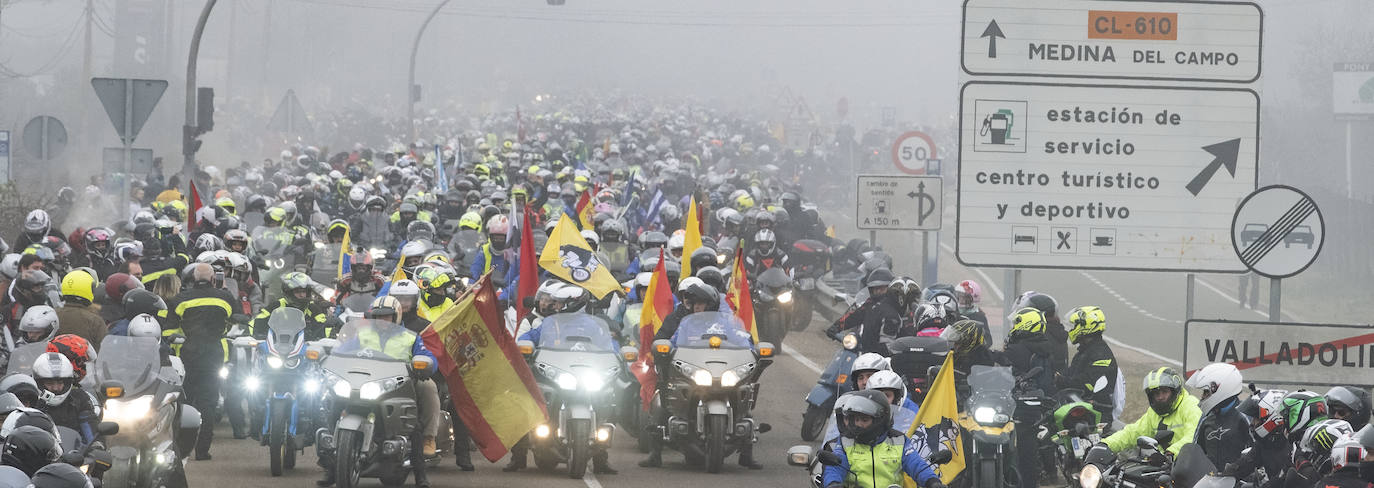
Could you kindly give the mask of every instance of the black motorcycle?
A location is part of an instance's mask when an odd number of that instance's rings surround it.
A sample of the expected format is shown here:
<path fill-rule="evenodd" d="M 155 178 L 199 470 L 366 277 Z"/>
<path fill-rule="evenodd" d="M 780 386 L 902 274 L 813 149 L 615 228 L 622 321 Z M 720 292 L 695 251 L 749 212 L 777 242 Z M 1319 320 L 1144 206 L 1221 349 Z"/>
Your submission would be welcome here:
<path fill-rule="evenodd" d="M 782 268 L 774 267 L 766 270 L 759 275 L 756 281 L 752 281 L 754 314 L 759 331 L 759 340 L 768 342 L 781 346 L 793 320 L 795 297 L 791 278 Z"/>

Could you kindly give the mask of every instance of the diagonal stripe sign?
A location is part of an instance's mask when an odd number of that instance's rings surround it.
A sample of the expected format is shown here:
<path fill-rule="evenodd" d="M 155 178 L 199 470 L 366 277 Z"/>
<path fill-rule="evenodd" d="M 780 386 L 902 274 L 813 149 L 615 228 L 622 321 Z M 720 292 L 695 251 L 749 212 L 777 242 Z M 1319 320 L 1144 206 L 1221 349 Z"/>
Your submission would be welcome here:
<path fill-rule="evenodd" d="M 1233 219 L 1232 230 L 1233 247 L 1237 257 L 1248 269 L 1270 278 L 1285 278 L 1296 274 L 1310 266 L 1320 252 L 1325 234 L 1325 228 L 1320 209 L 1310 196 L 1297 189 L 1281 184 L 1260 189 L 1246 197 L 1238 207 Z"/>
<path fill-rule="evenodd" d="M 1315 203 L 1305 197 L 1294 205 L 1267 230 L 1260 238 L 1255 241 L 1242 253 L 1241 258 L 1248 266 L 1252 266 L 1267 254 L 1302 222 L 1316 211 Z"/>

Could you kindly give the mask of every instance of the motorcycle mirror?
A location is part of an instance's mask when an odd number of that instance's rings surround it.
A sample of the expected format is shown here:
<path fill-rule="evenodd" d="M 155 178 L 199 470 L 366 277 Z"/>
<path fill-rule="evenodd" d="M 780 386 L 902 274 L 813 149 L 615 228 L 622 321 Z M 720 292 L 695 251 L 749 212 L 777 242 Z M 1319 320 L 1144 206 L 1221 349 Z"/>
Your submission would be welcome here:
<path fill-rule="evenodd" d="M 427 376 L 429 373 L 429 369 L 434 365 L 434 360 L 428 356 L 420 355 L 416 355 L 412 359 L 410 364 L 412 371 L 418 375 L 422 375 Z"/>
<path fill-rule="evenodd" d="M 117 434 L 119 431 L 119 424 L 111 421 L 107 421 L 101 422 L 97 425 L 97 433 L 104 436 L 109 436 Z"/>
<path fill-rule="evenodd" d="M 799 445 L 788 449 L 787 454 L 788 464 L 792 466 L 805 467 L 809 467 L 813 459 L 811 446 Z"/>
<path fill-rule="evenodd" d="M 653 349 L 656 354 L 665 355 L 672 353 L 672 345 L 671 341 L 664 339 L 659 339 L 652 342 Z"/>
<path fill-rule="evenodd" d="M 832 451 L 822 450 L 816 454 L 817 460 L 822 464 L 828 466 L 841 466 L 841 460 Z"/>
<path fill-rule="evenodd" d="M 1103 391 L 1107 387 L 1108 381 L 1105 376 L 1100 376 L 1096 381 L 1093 386 L 1092 392 L 1095 393 Z"/>
<path fill-rule="evenodd" d="M 621 355 L 624 360 L 628 362 L 632 362 L 638 359 L 638 350 L 632 346 L 623 346 L 620 350 Z"/>
<path fill-rule="evenodd" d="M 517 346 L 521 354 L 527 357 L 534 353 L 534 342 L 527 340 L 517 340 Z"/>
<path fill-rule="evenodd" d="M 1137 447 L 1143 450 L 1157 450 L 1159 443 L 1153 438 L 1149 436 L 1139 436 L 1137 439 Z"/>
<path fill-rule="evenodd" d="M 1161 429 L 1157 430 L 1153 438 L 1159 444 L 1170 444 L 1174 436 L 1174 432 L 1171 430 Z"/>
<path fill-rule="evenodd" d="M 774 345 L 769 342 L 759 342 L 757 346 L 758 346 L 758 353 L 760 357 L 765 358 L 770 358 L 774 356 L 775 350 Z"/>
<path fill-rule="evenodd" d="M 929 459 L 930 464 L 946 464 L 952 461 L 953 457 L 952 451 L 948 450 L 941 450 L 934 454 Z"/>

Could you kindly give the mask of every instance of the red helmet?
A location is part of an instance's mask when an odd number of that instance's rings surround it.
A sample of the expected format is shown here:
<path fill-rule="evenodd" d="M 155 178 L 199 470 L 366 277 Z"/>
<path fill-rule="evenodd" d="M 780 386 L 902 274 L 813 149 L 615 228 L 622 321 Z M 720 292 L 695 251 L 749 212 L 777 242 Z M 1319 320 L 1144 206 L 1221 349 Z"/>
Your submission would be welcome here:
<path fill-rule="evenodd" d="M 55 352 L 66 356 L 72 363 L 77 382 L 81 381 L 87 374 L 86 364 L 96 359 L 96 352 L 87 340 L 74 334 L 63 334 L 55 337 L 47 344 L 47 352 Z"/>
<path fill-rule="evenodd" d="M 143 285 L 139 280 L 128 274 L 124 273 L 116 273 L 108 278 L 105 283 L 106 294 L 112 303 L 121 303 L 125 293 L 135 289 L 142 289 Z"/>

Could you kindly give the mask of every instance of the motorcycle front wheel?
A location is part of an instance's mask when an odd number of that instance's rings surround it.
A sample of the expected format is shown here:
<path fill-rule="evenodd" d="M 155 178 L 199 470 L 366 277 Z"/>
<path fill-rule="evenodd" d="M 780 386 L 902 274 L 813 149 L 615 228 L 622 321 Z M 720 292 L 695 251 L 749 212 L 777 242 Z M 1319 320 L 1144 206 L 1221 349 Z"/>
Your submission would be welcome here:
<path fill-rule="evenodd" d="M 272 405 L 270 414 L 271 418 L 271 423 L 268 433 L 268 442 L 270 462 L 270 472 L 272 476 L 282 476 L 285 454 L 290 448 L 286 446 L 286 433 L 289 411 L 284 403 L 276 403 Z"/>
<path fill-rule="evenodd" d="M 590 456 L 590 423 L 586 420 L 575 420 L 570 422 L 569 431 L 570 444 L 569 449 L 568 472 L 569 478 L 578 479 L 582 478 L 585 473 Z"/>
<path fill-rule="evenodd" d="M 829 410 L 819 406 L 808 404 L 807 408 L 803 415 L 801 434 L 802 439 L 808 442 L 814 442 L 823 434 L 830 412 Z"/>
<path fill-rule="evenodd" d="M 722 468 L 725 455 L 726 417 L 718 414 L 706 416 L 706 456 L 705 463 L 707 473 L 719 473 Z"/>
<path fill-rule="evenodd" d="M 813 313 L 813 304 L 811 296 L 799 295 L 794 303 L 794 313 L 791 319 L 791 331 L 802 331 L 806 329 L 811 321 Z"/>
<path fill-rule="evenodd" d="M 358 464 L 361 439 L 361 432 L 349 430 L 341 430 L 337 436 L 336 467 L 336 481 L 338 488 L 356 488 L 359 483 L 361 471 Z"/>

